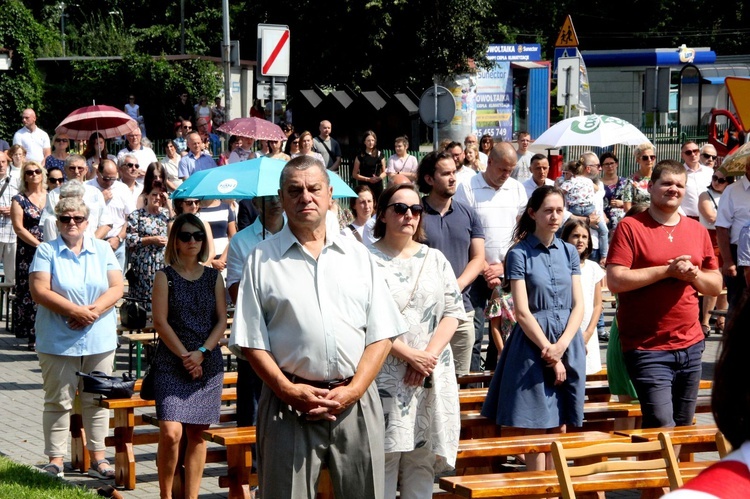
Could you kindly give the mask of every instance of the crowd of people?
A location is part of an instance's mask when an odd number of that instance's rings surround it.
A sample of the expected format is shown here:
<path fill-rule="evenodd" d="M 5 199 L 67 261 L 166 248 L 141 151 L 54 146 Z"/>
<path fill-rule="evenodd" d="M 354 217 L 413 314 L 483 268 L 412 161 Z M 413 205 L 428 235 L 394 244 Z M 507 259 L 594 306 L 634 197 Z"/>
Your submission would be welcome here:
<path fill-rule="evenodd" d="M 351 173 L 357 196 L 345 205 L 334 199 L 327 172 L 340 169 L 342 153 L 329 121 L 321 121 L 318 135 L 282 124 L 288 140 L 262 142 L 232 136 L 229 151 L 216 150 L 214 110 L 203 99 L 191 112 L 186 101 L 175 139 L 167 143 L 162 161 L 145 142 L 141 126 L 127 135 L 127 146 L 110 155 L 103 137 L 93 134 L 83 155 L 69 151 L 70 139 L 58 134 L 53 149 L 28 108 L 10 150 L 0 153 L 0 250 L 6 281 L 16 283 L 15 330 L 39 356 L 45 393 L 44 421 L 46 472 L 62 477 L 68 419 L 78 382 L 75 371 L 112 371 L 116 342 L 116 306 L 127 278 L 129 298 L 145 303 L 161 340 L 154 355 L 159 442 L 159 485 L 168 498 L 184 434 L 187 497 L 197 496 L 207 452 L 200 432 L 219 421 L 222 374 L 220 344 L 226 331 L 228 302 L 236 306 L 229 345 L 238 357 L 238 426 L 256 425 L 259 484 L 264 497 L 309 496 L 325 463 L 337 496 L 423 498 L 432 493 L 433 476 L 454 466 L 460 429 L 456 376 L 485 369 L 495 371 L 482 412 L 497 423 L 528 434 L 558 432 L 582 425 L 585 376 L 601 369 L 599 341 L 609 341 L 607 357 L 612 394 L 640 399 L 644 428 L 691 424 L 701 375 L 701 357 L 713 307 L 721 308 L 722 270 L 730 283 L 728 307 L 736 307 L 750 269 L 750 172 L 737 182 L 716 166 L 716 150 L 689 141 L 681 146 L 682 162 L 657 158 L 652 143 L 634 148 L 638 169 L 631 177 L 619 176 L 616 153 L 587 153 L 565 164 L 561 178 L 551 179 L 548 157 L 528 151 L 531 135 L 520 132 L 517 146 L 485 136 L 446 142 L 420 161 L 408 152 L 408 138 L 395 139 L 395 153 L 386 159 L 372 130 L 365 133 Z M 285 159 L 278 195 L 245 200 L 169 199 L 169 193 L 195 172 L 261 156 Z M 93 477 L 112 478 L 115 471 L 103 455 L 108 416 L 88 395 L 82 403 Z M 609 337 L 603 325 L 602 292 L 605 284 L 620 300 Z M 525 455 L 527 469 L 545 469 L 552 464 L 545 454 Z M 487 319 L 490 326 L 489 350 L 481 355 Z M 134 97 L 125 109 L 140 117 Z M 698 293 L 705 296 L 700 315 Z"/>

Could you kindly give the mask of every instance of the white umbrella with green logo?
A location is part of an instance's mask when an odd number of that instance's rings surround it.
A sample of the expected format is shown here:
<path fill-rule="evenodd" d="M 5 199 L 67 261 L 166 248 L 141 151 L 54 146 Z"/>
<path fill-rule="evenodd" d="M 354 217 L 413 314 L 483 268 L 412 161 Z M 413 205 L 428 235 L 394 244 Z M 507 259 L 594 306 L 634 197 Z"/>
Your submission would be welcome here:
<path fill-rule="evenodd" d="M 639 130 L 627 121 L 611 116 L 594 114 L 569 118 L 557 123 L 547 130 L 533 142 L 538 147 L 558 148 L 566 146 L 581 146 L 604 147 L 616 144 L 635 145 L 650 142 L 648 138 Z"/>

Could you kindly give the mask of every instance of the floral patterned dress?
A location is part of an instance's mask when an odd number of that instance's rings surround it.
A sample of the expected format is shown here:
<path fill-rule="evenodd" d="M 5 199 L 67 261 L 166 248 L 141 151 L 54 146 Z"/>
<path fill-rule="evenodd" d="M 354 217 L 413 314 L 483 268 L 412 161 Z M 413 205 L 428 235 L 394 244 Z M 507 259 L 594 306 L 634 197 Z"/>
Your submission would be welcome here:
<path fill-rule="evenodd" d="M 135 282 L 129 282 L 129 295 L 134 298 L 144 300 L 147 310 L 151 311 L 151 298 L 154 278 L 155 274 L 165 266 L 165 247 L 154 245 L 141 245 L 142 238 L 152 236 L 161 236 L 166 237 L 169 220 L 169 214 L 167 209 L 162 208 L 158 214 L 150 214 L 145 207 L 131 213 L 128 218 L 127 234 L 126 239 L 128 248 L 131 252 L 130 259 L 130 268 L 135 278 Z"/>
<path fill-rule="evenodd" d="M 629 185 L 629 180 L 624 177 L 618 177 L 617 181 L 611 185 L 604 184 L 605 189 L 604 212 L 608 219 L 608 228 L 611 235 L 619 223 L 626 213 L 623 208 L 613 207 L 611 205 L 611 200 L 620 200 L 624 201 L 624 195 Z"/>
<path fill-rule="evenodd" d="M 15 305 L 16 309 L 15 326 L 15 335 L 20 338 L 29 337 L 29 344 L 33 344 L 35 340 L 35 329 L 36 305 L 32 299 L 29 286 L 29 268 L 36 251 L 36 247 L 28 244 L 19 237 L 17 241 L 16 254 L 16 297 Z M 34 205 L 25 194 L 19 194 L 12 198 L 21 206 L 23 213 L 23 226 L 42 243 L 43 237 L 43 227 L 38 224 L 43 210 Z"/>
<path fill-rule="evenodd" d="M 650 176 L 642 176 L 637 172 L 630 177 L 628 185 L 623 194 L 623 201 L 632 203 L 633 205 L 638 204 L 650 204 L 650 194 L 648 191 L 648 184 L 651 178 Z"/>
<path fill-rule="evenodd" d="M 403 381 L 409 364 L 389 354 L 376 379 L 385 417 L 385 452 L 408 452 L 426 445 L 436 454 L 435 473 L 454 468 L 460 432 L 460 413 L 456 380 L 451 348 L 448 344 L 440 355 L 432 376 L 432 388 L 406 386 Z M 452 268 L 442 253 L 423 245 L 415 255 L 407 259 L 391 258 L 374 247 L 370 248 L 379 266 L 384 269 L 387 283 L 397 305 L 409 327 L 409 331 L 398 337 L 409 346 L 423 350 L 428 344 L 442 317 L 466 318 L 462 298 Z"/>

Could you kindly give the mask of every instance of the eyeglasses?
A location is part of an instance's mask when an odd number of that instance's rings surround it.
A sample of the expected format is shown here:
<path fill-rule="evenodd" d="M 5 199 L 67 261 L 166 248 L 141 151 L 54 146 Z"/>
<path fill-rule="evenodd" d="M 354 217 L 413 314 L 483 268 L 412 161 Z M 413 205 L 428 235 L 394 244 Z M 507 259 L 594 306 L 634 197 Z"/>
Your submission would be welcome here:
<path fill-rule="evenodd" d="M 67 139 L 61 138 L 57 138 L 56 137 L 55 142 L 69 142 L 69 140 Z"/>
<path fill-rule="evenodd" d="M 58 218 L 59 221 L 64 224 L 68 224 L 72 221 L 73 221 L 78 225 L 79 225 L 88 219 L 85 218 L 87 217 L 79 216 L 60 215 Z"/>
<path fill-rule="evenodd" d="M 716 160 L 717 158 L 717 156 L 716 155 L 712 155 L 705 153 L 701 153 L 701 156 L 705 159 Z"/>
<path fill-rule="evenodd" d="M 192 126 L 183 126 L 182 128 L 187 130 L 191 130 L 192 128 Z"/>
<path fill-rule="evenodd" d="M 602 164 L 604 165 L 602 166 L 607 167 L 616 166 L 617 164 L 617 162 L 606 162 Z"/>
<path fill-rule="evenodd" d="M 124 163 L 123 167 L 124 166 L 125 166 L 130 169 L 134 168 L 137 169 L 139 168 L 139 164 L 135 163 Z"/>
<path fill-rule="evenodd" d="M 712 177 L 712 181 L 714 181 L 720 184 L 724 184 L 728 182 L 729 181 L 725 178 L 719 178 L 718 176 L 714 175 Z"/>
<path fill-rule="evenodd" d="M 601 165 L 599 164 L 590 164 L 585 166 L 592 168 L 597 168 L 597 169 L 601 167 Z"/>
<path fill-rule="evenodd" d="M 196 242 L 200 242 L 204 241 L 206 234 L 202 231 L 189 232 L 185 231 L 181 231 L 177 233 L 177 238 L 181 241 L 187 243 L 192 239 L 196 241 Z"/>
<path fill-rule="evenodd" d="M 682 152 L 683 154 L 690 155 L 695 155 L 699 153 L 701 151 L 698 149 L 689 149 L 691 150 L 686 150 Z"/>
<path fill-rule="evenodd" d="M 409 209 L 413 216 L 420 216 L 424 209 L 422 205 L 418 204 L 410 205 L 403 203 L 393 203 L 386 206 L 386 210 L 389 207 L 393 207 L 394 213 L 400 215 L 404 215 Z"/>
<path fill-rule="evenodd" d="M 116 181 L 119 178 L 117 177 L 105 177 L 103 176 L 101 177 L 103 181 L 108 182 Z"/>
<path fill-rule="evenodd" d="M 197 206 L 201 203 L 200 202 L 199 200 L 183 200 L 183 203 L 184 205 Z"/>
<path fill-rule="evenodd" d="M 42 174 L 42 170 L 40 169 L 37 169 L 33 170 L 27 170 L 25 171 L 25 175 L 30 177 L 31 176 L 40 175 Z"/>
<path fill-rule="evenodd" d="M 297 145 L 299 144 L 299 140 L 296 140 L 292 142 L 292 144 Z"/>
<path fill-rule="evenodd" d="M 654 155 L 642 155 L 641 158 L 642 161 L 654 161 L 656 158 L 656 156 Z"/>
<path fill-rule="evenodd" d="M 71 172 L 78 171 L 84 171 L 88 169 L 88 167 L 84 166 L 68 166 L 68 170 L 73 171 Z"/>
<path fill-rule="evenodd" d="M 48 180 L 49 183 L 60 184 L 64 182 L 64 178 L 62 177 L 49 177 Z"/>

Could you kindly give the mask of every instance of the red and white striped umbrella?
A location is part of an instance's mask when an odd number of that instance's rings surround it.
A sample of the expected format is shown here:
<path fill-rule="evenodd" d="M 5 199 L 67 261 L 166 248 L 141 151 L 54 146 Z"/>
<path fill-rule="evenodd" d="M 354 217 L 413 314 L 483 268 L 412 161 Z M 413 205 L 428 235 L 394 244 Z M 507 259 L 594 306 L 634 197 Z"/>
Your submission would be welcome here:
<path fill-rule="evenodd" d="M 246 117 L 244 118 L 236 118 L 221 125 L 217 130 L 228 134 L 246 138 L 252 138 L 258 140 L 262 140 L 281 141 L 286 140 L 286 136 L 279 126 L 269 121 L 254 117 Z"/>
<path fill-rule="evenodd" d="M 64 134 L 74 140 L 87 140 L 93 132 L 98 132 L 105 138 L 111 138 L 128 134 L 138 129 L 138 123 L 124 112 L 111 106 L 103 105 L 93 105 L 77 109 L 69 114 L 58 126 L 54 131 L 58 134 Z"/>

